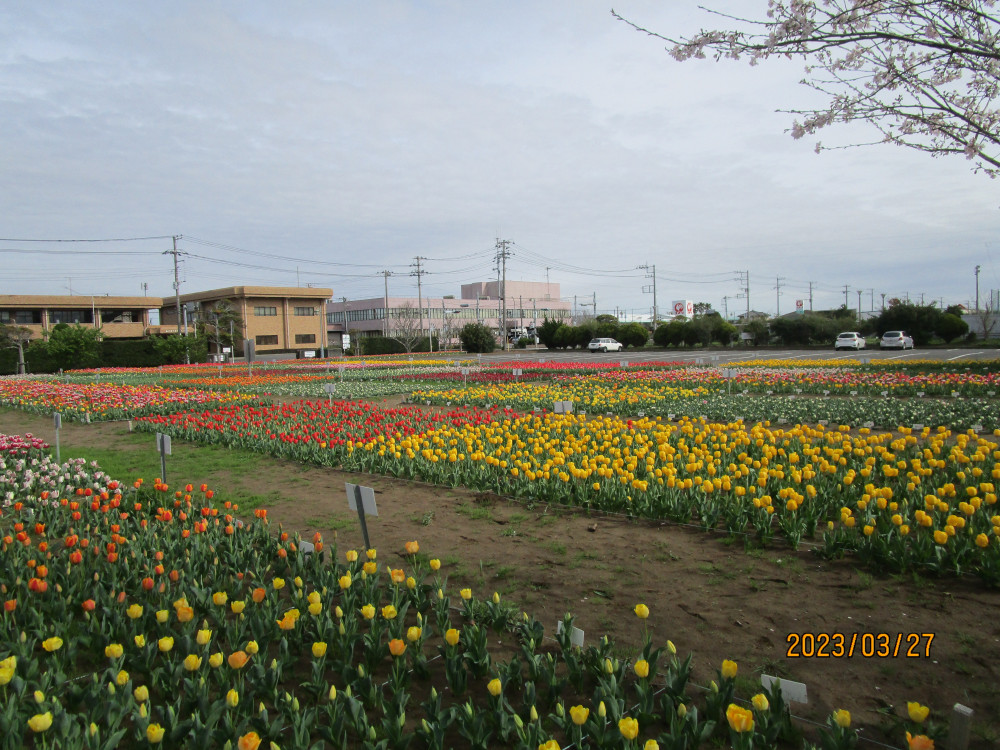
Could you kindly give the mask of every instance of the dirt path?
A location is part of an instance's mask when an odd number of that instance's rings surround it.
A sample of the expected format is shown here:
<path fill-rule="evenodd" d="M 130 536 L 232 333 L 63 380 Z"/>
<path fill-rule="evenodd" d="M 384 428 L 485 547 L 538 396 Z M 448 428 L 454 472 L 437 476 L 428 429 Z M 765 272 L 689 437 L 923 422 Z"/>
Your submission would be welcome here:
<path fill-rule="evenodd" d="M 345 480 L 375 487 L 379 516 L 369 521 L 370 536 L 382 560 L 403 562 L 403 542 L 418 539 L 422 552 L 441 558 L 451 586 L 471 586 L 478 597 L 498 592 L 551 627 L 569 611 L 589 641 L 607 633 L 628 657 L 641 637 L 640 623 L 631 611 L 639 601 L 648 605 L 654 642 L 673 641 L 681 653 L 695 652 L 695 682 L 706 686 L 724 657 L 738 661 L 744 694 L 751 695 L 761 672 L 808 684 L 808 705 L 793 704 L 793 713 L 822 723 L 832 710 L 846 707 L 867 736 L 878 738 L 893 726 L 883 713 L 890 707 L 901 717 L 909 699 L 931 706 L 934 719 L 945 719 L 957 702 L 975 710 L 973 748 L 996 747 L 1000 734 L 996 700 L 1000 679 L 1000 591 L 984 589 L 977 581 L 880 575 L 855 570 L 850 561 L 827 562 L 805 550 L 795 552 L 783 547 L 745 553 L 742 542 L 674 525 L 634 522 L 618 517 L 557 510 L 541 502 L 515 502 L 494 496 L 377 476 L 348 473 L 249 455 L 245 474 L 226 472 L 177 480 L 211 483 L 222 497 L 241 488 L 273 499 L 268 514 L 287 529 L 311 536 L 317 529 L 343 549 L 363 546 L 356 517 L 346 511 Z M 864 657 L 862 643 L 874 646 L 872 636 L 860 637 L 852 658 L 789 658 L 789 633 L 822 634 L 885 634 L 903 636 L 899 657 Z M 61 434 L 63 456 L 86 455 L 87 445 L 99 445 L 149 460 L 151 436 L 129 434 L 125 424 L 65 424 Z M 31 434 L 54 441 L 51 419 L 0 409 L 0 433 Z M 908 634 L 934 634 L 919 639 L 919 656 L 905 657 Z M 174 452 L 211 450 L 174 441 Z"/>

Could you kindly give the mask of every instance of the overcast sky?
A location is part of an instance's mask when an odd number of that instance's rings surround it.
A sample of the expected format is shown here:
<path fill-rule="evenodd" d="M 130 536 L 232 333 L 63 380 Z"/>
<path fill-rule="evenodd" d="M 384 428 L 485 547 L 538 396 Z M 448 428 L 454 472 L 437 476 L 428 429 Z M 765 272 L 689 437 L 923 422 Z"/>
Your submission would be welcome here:
<path fill-rule="evenodd" d="M 613 19 L 608 0 L 363 2 L 14 2 L 0 4 L 0 236 L 0 293 L 142 294 L 173 295 L 172 235 L 182 235 L 181 292 L 248 284 L 331 286 L 337 299 L 382 296 L 387 269 L 390 295 L 416 295 L 413 258 L 424 257 L 424 295 L 460 294 L 460 284 L 494 277 L 495 242 L 511 240 L 508 279 L 559 282 L 565 299 L 596 300 L 598 312 L 648 313 L 653 303 L 640 265 L 655 265 L 660 310 L 679 298 L 706 301 L 731 313 L 747 308 L 735 271 L 749 271 L 752 308 L 787 313 L 812 290 L 816 310 L 845 303 L 880 306 L 882 295 L 966 303 L 976 298 L 974 267 L 981 264 L 980 293 L 1000 287 L 1000 182 L 975 174 L 963 158 L 936 159 L 907 149 L 885 146 L 814 153 L 815 139 L 791 139 L 791 116 L 775 111 L 818 104 L 817 95 L 801 85 L 802 63 L 781 61 L 752 68 L 740 62 L 672 61 L 661 43 Z M 718 24 L 691 0 L 620 0 L 614 10 L 664 34 L 683 35 Z M 827 145 L 873 138 L 863 130 L 839 129 L 822 134 Z M 30 239 L 160 238 L 110 243 L 38 243 Z M 704 2 L 718 9 L 764 7 L 765 1 Z"/>

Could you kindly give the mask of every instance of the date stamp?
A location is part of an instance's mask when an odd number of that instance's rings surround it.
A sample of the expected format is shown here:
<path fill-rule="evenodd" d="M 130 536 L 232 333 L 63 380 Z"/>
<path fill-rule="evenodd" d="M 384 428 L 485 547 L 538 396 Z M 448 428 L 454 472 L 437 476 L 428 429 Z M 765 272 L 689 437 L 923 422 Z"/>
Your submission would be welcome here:
<path fill-rule="evenodd" d="M 935 637 L 935 633 L 858 633 L 792 632 L 786 638 L 786 658 L 850 658 L 856 656 L 867 658 L 930 658 L 931 645 Z"/>

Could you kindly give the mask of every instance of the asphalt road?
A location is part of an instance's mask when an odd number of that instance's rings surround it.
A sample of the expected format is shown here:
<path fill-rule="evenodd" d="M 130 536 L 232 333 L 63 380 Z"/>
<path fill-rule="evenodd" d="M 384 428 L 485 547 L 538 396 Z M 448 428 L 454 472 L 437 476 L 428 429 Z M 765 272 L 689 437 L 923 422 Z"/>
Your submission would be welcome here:
<path fill-rule="evenodd" d="M 823 349 L 797 349 L 740 347 L 736 348 L 699 350 L 626 350 L 622 352 L 593 353 L 583 350 L 512 350 L 508 352 L 498 351 L 483 356 L 484 360 L 508 360 L 576 362 L 626 362 L 661 361 L 724 366 L 728 363 L 746 360 L 818 360 L 855 359 L 882 360 L 900 362 L 929 359 L 958 363 L 977 360 L 1000 360 L 1000 349 L 942 348 L 891 350 L 867 349 L 862 351 Z M 471 355 L 456 355 L 464 359 Z"/>

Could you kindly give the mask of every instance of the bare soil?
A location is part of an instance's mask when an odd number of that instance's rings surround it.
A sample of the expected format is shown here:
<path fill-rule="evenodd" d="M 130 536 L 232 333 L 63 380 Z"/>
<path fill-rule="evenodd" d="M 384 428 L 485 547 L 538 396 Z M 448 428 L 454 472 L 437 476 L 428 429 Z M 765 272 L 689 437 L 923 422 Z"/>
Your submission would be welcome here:
<path fill-rule="evenodd" d="M 617 643 L 624 658 L 635 652 L 643 630 L 632 609 L 641 601 L 651 609 L 647 622 L 656 644 L 671 639 L 681 654 L 695 653 L 694 682 L 706 687 L 724 658 L 738 661 L 741 693 L 751 696 L 762 672 L 807 684 L 808 704 L 791 704 L 795 715 L 821 724 L 834 709 L 847 708 L 864 736 L 900 746 L 901 734 L 890 715 L 905 717 L 907 700 L 931 706 L 933 721 L 947 720 L 955 703 L 974 709 L 972 748 L 996 748 L 1000 742 L 997 702 L 1000 691 L 1000 591 L 985 588 L 976 580 L 881 575 L 878 571 L 858 570 L 851 560 L 825 561 L 806 548 L 794 551 L 777 543 L 768 549 L 745 551 L 742 541 L 688 527 L 552 508 L 541 499 L 530 502 L 378 476 L 349 473 L 256 456 L 248 473 L 177 478 L 216 487 L 220 498 L 240 488 L 273 498 L 268 516 L 308 538 L 317 530 L 341 549 L 364 547 L 356 516 L 346 510 L 344 481 L 374 487 L 379 515 L 367 522 L 371 539 L 382 560 L 404 562 L 403 544 L 417 539 L 422 552 L 441 559 L 451 588 L 470 586 L 478 597 L 498 593 L 552 628 L 569 611 L 590 642 L 605 634 Z M 898 657 L 865 657 L 860 636 L 853 657 L 789 657 L 790 634 L 834 635 L 873 634 L 903 635 Z M 124 423 L 85 425 L 65 422 L 61 433 L 64 458 L 84 452 L 87 444 L 138 454 L 152 452 L 150 437 L 130 435 Z M 0 411 L 0 433 L 31 433 L 53 443 L 52 419 L 5 410 Z M 909 634 L 924 634 L 919 641 L 919 656 L 904 657 Z M 200 450 L 175 439 L 173 451 Z"/>

